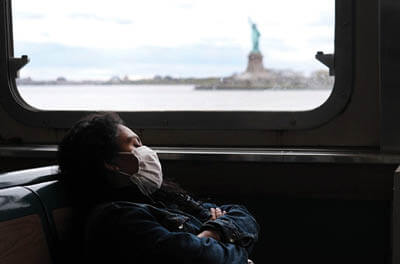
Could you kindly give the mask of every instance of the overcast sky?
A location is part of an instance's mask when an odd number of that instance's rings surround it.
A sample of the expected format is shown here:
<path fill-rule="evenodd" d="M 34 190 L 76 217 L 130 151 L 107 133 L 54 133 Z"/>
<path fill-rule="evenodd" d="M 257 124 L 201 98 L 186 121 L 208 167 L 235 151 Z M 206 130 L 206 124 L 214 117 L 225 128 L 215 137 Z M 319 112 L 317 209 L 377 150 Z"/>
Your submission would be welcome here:
<path fill-rule="evenodd" d="M 156 74 L 184 77 L 226 76 L 246 70 L 247 56 L 251 48 L 251 31 L 248 18 L 256 23 L 261 34 L 260 49 L 264 56 L 264 66 L 268 68 L 289 69 L 307 74 L 315 70 L 326 68 L 314 59 L 316 51 L 333 52 L 334 43 L 334 0 L 257 0 L 167 0 L 115 0 L 111 1 L 97 0 L 13 0 L 13 12 L 15 55 L 27 54 L 32 60 L 21 72 L 21 77 L 29 76 L 35 79 L 53 79 L 61 75 L 69 79 L 109 79 L 112 75 L 127 76 L 131 78 L 151 77 Z"/>

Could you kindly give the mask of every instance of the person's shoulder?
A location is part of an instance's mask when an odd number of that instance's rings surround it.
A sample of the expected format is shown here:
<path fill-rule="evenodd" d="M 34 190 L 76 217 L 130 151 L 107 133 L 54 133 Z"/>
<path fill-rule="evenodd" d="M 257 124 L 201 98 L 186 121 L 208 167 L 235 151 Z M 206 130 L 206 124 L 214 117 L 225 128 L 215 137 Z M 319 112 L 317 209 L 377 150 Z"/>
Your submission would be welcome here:
<path fill-rule="evenodd" d="M 125 201 L 114 201 L 112 202 L 108 202 L 99 204 L 93 207 L 89 215 L 93 219 L 100 218 L 104 219 L 109 218 L 117 218 L 122 215 L 129 213 L 130 214 L 150 212 L 148 208 L 150 205 L 142 203 L 136 203 Z"/>
<path fill-rule="evenodd" d="M 138 203 L 127 201 L 115 201 L 111 202 L 102 204 L 108 206 L 115 209 L 133 208 L 143 208 L 149 206 L 148 204 L 142 203 Z"/>

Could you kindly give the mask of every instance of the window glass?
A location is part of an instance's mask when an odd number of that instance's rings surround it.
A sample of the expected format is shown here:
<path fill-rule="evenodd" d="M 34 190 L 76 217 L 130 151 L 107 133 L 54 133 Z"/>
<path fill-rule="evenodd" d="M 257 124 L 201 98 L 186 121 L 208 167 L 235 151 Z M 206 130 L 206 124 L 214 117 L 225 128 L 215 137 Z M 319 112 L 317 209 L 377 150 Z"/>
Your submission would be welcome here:
<path fill-rule="evenodd" d="M 293 111 L 313 109 L 325 102 L 331 93 L 334 83 L 334 77 L 329 75 L 329 69 L 315 58 L 316 52 L 334 53 L 334 0 L 309 0 L 305 1 L 289 0 L 271 1 L 250 0 L 242 1 L 220 0 L 167 0 L 128 1 L 80 0 L 57 1 L 53 0 L 13 0 L 13 23 L 15 56 L 28 55 L 31 61 L 21 70 L 17 83 L 18 90 L 25 101 L 35 108 L 46 110 L 104 110 L 127 111 Z"/>

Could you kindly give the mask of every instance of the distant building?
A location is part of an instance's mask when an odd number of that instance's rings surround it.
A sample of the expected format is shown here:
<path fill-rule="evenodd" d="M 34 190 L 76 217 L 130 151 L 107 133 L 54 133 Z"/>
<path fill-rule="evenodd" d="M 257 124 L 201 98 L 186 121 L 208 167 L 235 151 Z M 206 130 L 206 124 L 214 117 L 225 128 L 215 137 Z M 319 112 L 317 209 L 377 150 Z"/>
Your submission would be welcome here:
<path fill-rule="evenodd" d="M 153 78 L 153 80 L 160 81 L 163 79 L 161 75 L 155 75 Z"/>
<path fill-rule="evenodd" d="M 33 81 L 31 77 L 28 77 L 24 78 L 17 78 L 16 81 L 17 85 L 20 84 L 31 84 Z"/>
<path fill-rule="evenodd" d="M 63 83 L 67 82 L 67 79 L 64 77 L 58 77 L 56 80 L 57 83 Z"/>
<path fill-rule="evenodd" d="M 113 84 L 117 83 L 121 83 L 121 80 L 119 76 L 115 76 L 111 77 L 111 79 L 107 82 L 109 83 L 113 83 Z"/>

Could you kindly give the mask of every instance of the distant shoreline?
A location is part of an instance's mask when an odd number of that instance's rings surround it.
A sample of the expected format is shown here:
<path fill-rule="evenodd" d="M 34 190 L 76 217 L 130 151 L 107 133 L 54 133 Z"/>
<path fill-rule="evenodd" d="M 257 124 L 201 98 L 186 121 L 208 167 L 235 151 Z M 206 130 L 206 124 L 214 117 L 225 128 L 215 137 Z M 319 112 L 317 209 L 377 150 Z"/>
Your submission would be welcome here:
<path fill-rule="evenodd" d="M 130 80 L 118 80 L 98 81 L 86 80 L 82 81 L 54 80 L 45 81 L 25 79 L 17 79 L 17 84 L 20 85 L 143 85 L 147 84 L 152 85 L 212 85 L 220 83 L 220 78 L 208 78 L 202 79 L 188 78 L 186 79 L 160 79 L 162 80 L 154 79 Z"/>
<path fill-rule="evenodd" d="M 32 83 L 16 84 L 19 86 L 35 86 L 39 87 L 48 86 L 57 86 L 61 87 L 66 86 L 77 86 L 75 87 L 84 86 L 130 86 L 128 85 L 137 86 L 193 86 L 193 89 L 200 92 L 205 91 L 245 91 L 243 90 L 252 91 L 264 91 L 266 90 L 273 91 L 303 90 L 305 91 L 314 90 L 331 90 L 334 86 L 322 86 L 310 88 L 311 87 L 289 87 L 291 88 L 283 87 L 233 87 L 229 86 L 225 87 L 213 86 L 199 86 L 193 83 L 111 83 L 113 84 L 107 83 L 55 83 L 45 82 L 41 83 L 37 82 L 36 83 Z"/>
<path fill-rule="evenodd" d="M 21 78 L 16 80 L 17 85 L 32 85 L 43 86 L 50 85 L 55 86 L 60 85 L 69 85 L 73 86 L 86 85 L 170 85 L 194 85 L 200 90 L 212 90 L 214 86 L 223 89 L 242 89 L 251 90 L 256 89 L 289 90 L 289 89 L 300 90 L 306 89 L 319 90 L 331 89 L 334 85 L 334 78 L 330 76 L 328 72 L 324 70 L 316 71 L 309 76 L 305 76 L 302 74 L 288 70 L 282 71 L 268 69 L 268 78 L 257 78 L 246 80 L 242 80 L 235 74 L 228 77 L 189 78 L 177 78 L 169 76 L 163 76 L 157 75 L 152 78 L 147 79 L 131 80 L 126 76 L 122 79 L 116 75 L 106 81 L 94 80 L 86 80 L 78 81 L 68 80 L 62 76 L 54 80 L 35 80 L 29 77 L 25 78 Z"/>

